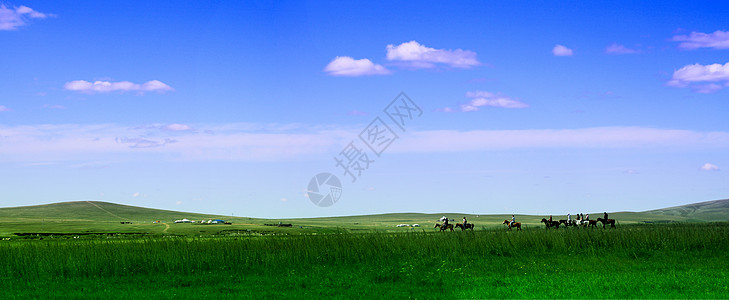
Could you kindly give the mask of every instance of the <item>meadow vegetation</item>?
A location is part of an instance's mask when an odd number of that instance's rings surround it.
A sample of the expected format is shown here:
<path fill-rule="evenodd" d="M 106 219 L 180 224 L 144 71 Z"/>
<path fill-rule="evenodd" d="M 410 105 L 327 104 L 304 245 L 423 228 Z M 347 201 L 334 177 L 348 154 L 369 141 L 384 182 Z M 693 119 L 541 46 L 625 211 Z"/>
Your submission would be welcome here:
<path fill-rule="evenodd" d="M 242 297 L 309 298 L 316 296 L 331 298 L 724 298 L 729 297 L 729 223 L 673 223 L 666 224 L 623 225 L 615 229 L 573 228 L 550 230 L 535 226 L 519 232 L 497 227 L 472 231 L 436 232 L 429 228 L 401 232 L 332 230 L 327 233 L 312 232 L 293 235 L 161 236 L 132 237 L 118 236 L 0 240 L 0 298 L 38 298 L 51 294 L 59 298 L 76 297 L 119 298 L 192 296 L 234 298 Z"/>

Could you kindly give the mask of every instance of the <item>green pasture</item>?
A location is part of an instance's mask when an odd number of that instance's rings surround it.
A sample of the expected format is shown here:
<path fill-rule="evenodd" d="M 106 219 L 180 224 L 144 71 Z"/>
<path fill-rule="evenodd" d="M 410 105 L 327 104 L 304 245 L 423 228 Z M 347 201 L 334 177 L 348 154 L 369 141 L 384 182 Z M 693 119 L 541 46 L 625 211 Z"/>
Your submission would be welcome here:
<path fill-rule="evenodd" d="M 511 215 L 465 215 L 477 228 L 471 231 L 440 232 L 431 227 L 443 214 L 407 213 L 303 219 L 262 219 L 199 214 L 142 208 L 109 203 L 80 201 L 28 207 L 0 208 L 0 299 L 38 298 L 131 298 L 154 297 L 165 299 L 184 297 L 236 299 L 244 298 L 305 299 L 316 297 L 350 299 L 564 298 L 729 298 L 729 222 L 708 222 L 726 217 L 725 200 L 646 212 L 611 212 L 610 217 L 618 220 L 617 228 L 564 228 L 547 230 L 539 221 L 545 216 L 516 215 L 517 221 L 524 222 L 524 231 L 508 231 L 501 223 Z M 234 223 L 228 225 L 174 224 L 175 219 L 203 220 L 220 218 Z M 458 222 L 464 214 L 446 213 Z M 420 224 L 420 227 L 394 227 L 399 224 Z M 14 233 L 46 233 L 42 235 L 18 236 Z M 265 226 L 281 222 L 292 227 Z M 602 214 L 590 213 L 593 219 Z M 555 215 L 554 220 L 566 218 Z"/>
<path fill-rule="evenodd" d="M 97 201 L 77 201 L 44 205 L 7 208 L 0 208 L 0 237 L 13 237 L 15 233 L 135 233 L 149 235 L 178 235 L 191 236 L 269 234 L 305 234 L 318 232 L 323 233 L 343 230 L 354 232 L 386 231 L 391 232 L 426 231 L 433 230 L 433 226 L 445 214 L 402 213 L 354 216 L 295 219 L 264 219 L 201 214 L 144 208 Z M 724 215 L 711 211 L 714 218 L 702 219 L 700 215 L 682 213 L 672 210 L 651 212 L 618 212 L 610 213 L 610 217 L 618 220 L 619 226 L 639 223 L 652 222 L 664 223 L 669 222 L 705 221 L 729 220 L 729 215 Z M 503 228 L 502 222 L 511 218 L 511 215 L 478 215 L 455 213 L 444 213 L 458 223 L 465 216 L 472 223 L 476 225 L 476 230 Z M 524 228 L 539 228 L 544 226 L 540 220 L 549 216 L 517 215 L 516 219 L 523 224 Z M 195 220 L 223 219 L 234 223 L 231 225 L 210 225 L 179 223 L 173 221 L 184 218 Z M 277 223 L 292 224 L 292 227 L 264 226 Z M 399 224 L 419 224 L 419 227 L 395 227 Z M 566 215 L 554 215 L 553 220 L 566 219 Z M 593 212 L 591 217 L 595 219 L 603 214 Z M 128 221 L 132 224 L 121 224 Z"/>
<path fill-rule="evenodd" d="M 613 230 L 593 229 L 547 230 L 535 227 L 519 232 L 508 232 L 502 228 L 450 233 L 429 231 L 353 233 L 345 230 L 323 234 L 211 237 L 152 236 L 138 237 L 111 236 L 82 239 L 0 239 L 0 295 L 4 298 L 39 298 L 49 294 L 59 298 L 123 298 L 197 296 L 205 298 L 270 298 L 301 299 L 315 297 L 338 298 L 416 298 L 421 299 L 450 298 L 729 298 L 729 223 L 677 223 L 653 225 L 626 225 Z"/>

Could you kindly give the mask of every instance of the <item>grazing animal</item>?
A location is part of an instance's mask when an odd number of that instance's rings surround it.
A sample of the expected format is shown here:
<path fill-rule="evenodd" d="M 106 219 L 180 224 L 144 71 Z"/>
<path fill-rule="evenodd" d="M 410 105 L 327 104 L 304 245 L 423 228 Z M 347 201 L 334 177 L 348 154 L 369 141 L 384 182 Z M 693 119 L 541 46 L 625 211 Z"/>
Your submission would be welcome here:
<path fill-rule="evenodd" d="M 601 222 L 603 224 L 603 228 L 605 228 L 606 224 L 610 224 L 611 226 L 611 228 L 616 228 L 615 223 L 616 222 L 615 219 L 607 219 L 599 218 L 598 217 L 597 222 Z"/>
<path fill-rule="evenodd" d="M 474 224 L 472 223 L 468 223 L 464 225 L 465 224 L 458 223 L 454 226 L 457 228 L 461 228 L 462 231 L 469 229 L 473 230 L 474 228 Z"/>
<path fill-rule="evenodd" d="M 546 228 L 548 229 L 552 227 L 559 228 L 560 222 L 556 221 L 550 221 L 544 218 L 540 221 L 543 223 L 545 223 Z"/>
<path fill-rule="evenodd" d="M 505 221 L 501 224 L 507 224 L 508 229 L 506 230 L 511 230 L 512 227 L 516 227 L 518 229 L 516 230 L 521 230 L 521 223 L 519 222 L 514 222 L 512 225 L 511 222 L 508 220 L 503 220 Z"/>
<path fill-rule="evenodd" d="M 445 226 L 439 223 L 436 223 L 434 228 L 440 228 L 441 231 L 446 231 L 444 230 L 450 229 L 450 231 L 453 231 L 454 229 L 452 224 L 445 225 Z"/>

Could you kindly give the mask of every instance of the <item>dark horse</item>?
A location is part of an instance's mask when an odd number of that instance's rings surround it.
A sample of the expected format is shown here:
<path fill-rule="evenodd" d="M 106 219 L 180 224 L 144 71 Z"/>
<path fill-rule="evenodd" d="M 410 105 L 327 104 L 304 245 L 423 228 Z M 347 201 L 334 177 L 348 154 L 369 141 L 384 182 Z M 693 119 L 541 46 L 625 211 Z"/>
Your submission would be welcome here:
<path fill-rule="evenodd" d="M 597 218 L 597 221 L 603 223 L 603 228 L 605 228 L 606 224 L 610 224 L 611 226 L 611 228 L 616 228 L 615 223 L 616 222 L 615 219 L 607 219 Z"/>
<path fill-rule="evenodd" d="M 439 223 L 436 223 L 434 228 L 440 228 L 441 231 L 445 231 L 447 229 L 451 229 L 449 230 L 453 231 L 453 225 L 451 224 L 443 225 Z"/>
<path fill-rule="evenodd" d="M 465 225 L 460 223 L 458 223 L 454 226 L 457 228 L 461 228 L 462 231 L 468 229 L 474 230 L 474 224 L 470 223 L 466 223 Z"/>
<path fill-rule="evenodd" d="M 543 223 L 545 223 L 547 229 L 551 228 L 552 227 L 559 228 L 560 222 L 556 221 L 550 221 L 544 218 L 540 221 Z"/>
<path fill-rule="evenodd" d="M 521 223 L 519 222 L 514 222 L 512 225 L 511 222 L 508 220 L 503 220 L 505 221 L 501 224 L 507 224 L 508 228 L 508 230 L 511 230 L 512 227 L 516 227 L 518 229 L 516 230 L 521 230 Z"/>

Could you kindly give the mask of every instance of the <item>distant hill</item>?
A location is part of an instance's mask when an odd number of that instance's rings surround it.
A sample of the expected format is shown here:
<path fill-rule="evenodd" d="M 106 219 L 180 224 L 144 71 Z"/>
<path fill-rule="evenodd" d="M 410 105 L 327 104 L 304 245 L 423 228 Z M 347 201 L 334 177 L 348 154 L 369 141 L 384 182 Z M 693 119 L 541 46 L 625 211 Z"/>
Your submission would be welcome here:
<path fill-rule="evenodd" d="M 145 221 L 160 220 L 165 223 L 184 218 L 199 220 L 216 218 L 231 219 L 235 222 L 253 224 L 264 223 L 265 219 L 223 216 L 155 209 L 117 204 L 99 201 L 74 201 L 40 205 L 4 208 L 0 208 L 0 222 L 35 222 L 39 220 L 54 221 L 102 221 L 106 222 L 129 221 Z M 641 212 L 610 212 L 611 216 L 623 222 L 664 221 L 729 221 L 729 199 L 723 199 Z M 437 221 L 444 213 L 427 214 L 421 213 L 393 213 L 387 214 L 313 218 L 301 218 L 278 220 L 287 222 L 317 224 L 325 226 L 339 226 L 345 224 L 380 224 L 389 226 L 393 223 L 412 223 L 429 224 Z M 475 215 L 456 213 L 448 213 L 447 215 L 459 221 L 461 216 L 467 216 L 471 222 L 482 223 L 497 223 L 509 218 L 511 215 Z M 518 215 L 517 218 L 526 222 L 538 223 L 543 216 Z"/>
<path fill-rule="evenodd" d="M 12 220 L 16 221 L 29 220 L 35 221 L 43 219 L 48 220 L 97 221 L 120 221 L 143 220 L 153 220 L 172 221 L 177 219 L 186 218 L 206 219 L 219 216 L 193 213 L 189 213 L 147 208 L 97 201 L 74 201 L 40 205 L 5 208 L 0 208 L 0 220 L 7 221 Z"/>
<path fill-rule="evenodd" d="M 689 220 L 714 221 L 729 221 L 729 199 L 724 199 L 722 200 L 718 200 L 695 203 L 679 206 L 647 211 L 643 212 L 656 215 L 667 216 L 678 216 L 686 218 Z"/>

